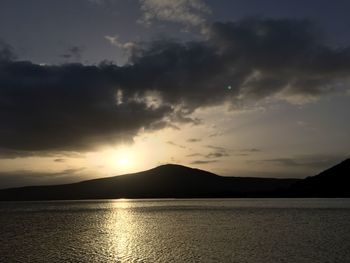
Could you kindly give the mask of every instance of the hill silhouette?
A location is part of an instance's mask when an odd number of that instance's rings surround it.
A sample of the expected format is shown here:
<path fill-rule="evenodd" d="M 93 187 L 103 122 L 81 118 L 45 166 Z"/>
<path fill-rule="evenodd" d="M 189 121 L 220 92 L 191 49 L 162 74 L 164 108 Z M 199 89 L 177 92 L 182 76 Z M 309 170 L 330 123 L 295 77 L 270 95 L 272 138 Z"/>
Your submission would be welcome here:
<path fill-rule="evenodd" d="M 17 188 L 5 189 L 0 191 L 0 200 L 46 200 L 69 199 L 136 198 L 184 198 L 207 197 L 239 197 L 258 196 L 265 195 L 278 189 L 287 189 L 299 179 L 252 178 L 244 177 L 224 177 L 205 171 L 191 168 L 179 165 L 169 164 L 164 165 L 142 172 L 112 177 L 90 180 L 71 184 L 44 186 L 32 186 Z"/>
<path fill-rule="evenodd" d="M 315 176 L 304 179 L 287 179 L 265 178 L 239 177 L 224 177 L 203 170 L 191 168 L 179 165 L 169 164 L 160 166 L 143 172 L 85 181 L 70 184 L 43 186 L 29 186 L 25 187 L 0 190 L 0 200 L 46 200 L 91 199 L 136 198 L 213 198 L 236 197 L 350 197 L 349 191 L 347 185 L 347 178 L 350 173 L 350 160 L 348 159 L 341 163 Z"/>
<path fill-rule="evenodd" d="M 350 173 L 350 159 L 347 159 L 342 162 L 326 170 L 315 176 L 309 177 L 303 180 L 296 182 L 291 188 L 289 193 L 294 196 L 315 197 L 350 197 L 349 181 Z"/>

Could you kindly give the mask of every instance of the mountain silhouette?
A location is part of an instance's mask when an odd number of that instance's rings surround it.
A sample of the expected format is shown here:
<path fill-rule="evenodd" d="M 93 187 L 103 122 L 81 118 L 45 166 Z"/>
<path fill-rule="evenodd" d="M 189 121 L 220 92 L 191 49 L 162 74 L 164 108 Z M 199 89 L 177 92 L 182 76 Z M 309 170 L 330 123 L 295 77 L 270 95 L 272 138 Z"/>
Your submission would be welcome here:
<path fill-rule="evenodd" d="M 0 190 L 0 200 L 46 200 L 91 199 L 136 198 L 213 198 L 236 197 L 350 197 L 349 191 L 347 187 L 347 178 L 350 172 L 350 160 L 348 159 L 341 163 L 315 176 L 304 179 L 287 179 L 265 178 L 239 177 L 224 177 L 203 170 L 191 168 L 179 165 L 170 164 L 164 165 L 142 172 L 105 178 L 96 179 L 69 184 L 42 186 L 30 186 Z"/>
<path fill-rule="evenodd" d="M 0 200 L 46 200 L 69 199 L 140 198 L 184 198 L 207 197 L 239 197 L 258 196 L 265 195 L 278 189 L 287 189 L 299 179 L 253 178 L 245 177 L 224 177 L 205 171 L 191 168 L 179 165 L 167 164 L 142 172 L 112 177 L 90 180 L 71 184 L 44 186 L 32 186 L 0 190 Z"/>
<path fill-rule="evenodd" d="M 315 176 L 309 177 L 303 180 L 296 182 L 290 189 L 290 194 L 294 196 L 315 197 L 350 197 L 349 181 L 350 175 L 350 159 L 347 159 L 342 162 L 326 170 Z"/>

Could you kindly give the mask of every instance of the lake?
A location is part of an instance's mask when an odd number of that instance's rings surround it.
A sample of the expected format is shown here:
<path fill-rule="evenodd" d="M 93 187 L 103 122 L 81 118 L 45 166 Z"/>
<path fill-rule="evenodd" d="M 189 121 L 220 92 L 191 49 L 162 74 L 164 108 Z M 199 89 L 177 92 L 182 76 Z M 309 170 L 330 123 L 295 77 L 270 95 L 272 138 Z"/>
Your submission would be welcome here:
<path fill-rule="evenodd" d="M 218 262 L 257 263 L 292 262 L 303 263 L 350 262 L 350 199 L 209 199 L 167 200 L 108 200 L 33 202 L 0 202 L 0 262 L 158 262 Z"/>

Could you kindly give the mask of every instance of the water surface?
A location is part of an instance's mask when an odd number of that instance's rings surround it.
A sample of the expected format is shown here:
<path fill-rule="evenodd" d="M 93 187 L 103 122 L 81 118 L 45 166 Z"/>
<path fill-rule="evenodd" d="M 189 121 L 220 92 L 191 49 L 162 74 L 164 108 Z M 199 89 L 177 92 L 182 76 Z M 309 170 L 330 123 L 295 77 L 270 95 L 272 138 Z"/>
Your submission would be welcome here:
<path fill-rule="evenodd" d="M 304 262 L 350 262 L 350 199 L 209 199 L 193 200 L 117 200 L 34 202 L 0 202 L 0 262 L 160 262 L 235 262 L 239 263 Z"/>

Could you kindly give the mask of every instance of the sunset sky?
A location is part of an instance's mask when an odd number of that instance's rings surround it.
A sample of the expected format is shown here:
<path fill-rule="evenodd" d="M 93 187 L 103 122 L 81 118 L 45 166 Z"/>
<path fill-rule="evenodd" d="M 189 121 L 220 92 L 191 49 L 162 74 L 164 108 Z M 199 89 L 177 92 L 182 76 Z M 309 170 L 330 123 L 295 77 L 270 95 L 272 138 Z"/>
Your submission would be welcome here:
<path fill-rule="evenodd" d="M 350 1 L 299 0 L 82 0 L 1 0 L 0 5 L 0 188 L 36 184 L 56 184 L 142 171 L 166 163 L 175 163 L 207 170 L 224 176 L 285 177 L 301 178 L 313 175 L 349 157 L 350 141 L 350 26 Z"/>

